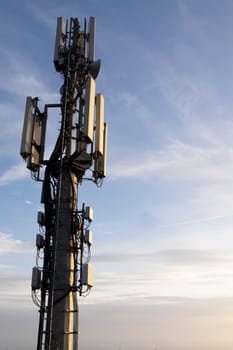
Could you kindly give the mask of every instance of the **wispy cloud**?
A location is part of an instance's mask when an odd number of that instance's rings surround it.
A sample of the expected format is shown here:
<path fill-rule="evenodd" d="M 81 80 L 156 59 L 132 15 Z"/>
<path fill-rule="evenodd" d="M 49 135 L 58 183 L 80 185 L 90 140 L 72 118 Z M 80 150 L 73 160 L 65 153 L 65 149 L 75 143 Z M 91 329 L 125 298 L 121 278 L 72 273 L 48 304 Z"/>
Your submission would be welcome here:
<path fill-rule="evenodd" d="M 93 261 L 99 263 L 117 263 L 137 261 L 138 262 L 148 261 L 153 264 L 161 262 L 166 264 L 179 265 L 197 265 L 210 263 L 221 264 L 226 263 L 233 264 L 233 254 L 229 252 L 223 251 L 205 250 L 183 249 L 179 249 L 159 250 L 159 249 L 153 252 L 147 252 L 141 253 L 137 252 L 133 253 L 122 253 L 112 252 L 99 254 L 95 254 Z M 133 248 L 136 249 L 136 246 Z"/>
<path fill-rule="evenodd" d="M 0 255 L 4 254 L 15 253 L 20 253 L 18 254 L 25 253 L 31 253 L 33 248 L 32 245 L 27 242 L 22 241 L 17 239 L 14 239 L 11 235 L 4 233 L 0 232 Z"/>
<path fill-rule="evenodd" d="M 19 181 L 27 177 L 28 177 L 28 170 L 27 170 L 24 162 L 22 160 L 22 162 L 12 166 L 0 174 L 0 186 L 4 186 L 16 181 Z"/>
<path fill-rule="evenodd" d="M 56 11 L 54 6 L 53 5 L 52 9 L 47 9 L 47 11 L 43 11 L 41 7 L 42 6 L 37 6 L 34 4 L 27 2 L 25 5 L 27 9 L 31 16 L 32 16 L 40 23 L 44 26 L 45 26 L 49 29 L 52 34 L 53 32 L 55 37 L 56 20 L 56 16 L 55 13 Z M 57 5 L 56 8 L 57 10 Z"/>
<path fill-rule="evenodd" d="M 215 232 L 210 233 L 206 236 L 205 232 L 194 232 L 191 236 L 189 231 L 174 237 L 161 237 L 150 239 L 150 248 L 145 241 L 134 241 L 133 248 L 134 252 L 132 252 L 132 242 L 125 240 L 123 246 L 118 242 L 113 242 L 102 246 L 93 253 L 93 261 L 95 269 L 95 285 L 93 303 L 100 302 L 104 299 L 109 302 L 116 300 L 123 300 L 129 298 L 145 298 L 159 296 L 191 297 L 198 298 L 202 296 L 209 298 L 225 296 L 231 296 L 233 257 L 232 252 L 227 249 L 228 243 L 226 238 L 223 238 L 226 245 L 218 249 L 218 244 Z M 209 240 L 212 238 L 216 243 L 215 249 L 210 245 Z"/>
<path fill-rule="evenodd" d="M 154 180 L 154 176 L 161 179 L 159 180 L 175 182 L 174 181 L 215 182 L 231 182 L 231 174 L 233 170 L 233 154 L 232 150 L 226 147 L 218 148 L 213 148 L 202 147 L 178 141 L 174 141 L 160 150 L 137 150 L 127 152 L 119 153 L 119 159 L 112 159 L 109 168 L 109 175 L 110 179 L 127 178 L 141 179 L 143 181 Z"/>
<path fill-rule="evenodd" d="M 2 55 L 1 59 L 3 62 L 2 67 L 5 67 L 0 70 L 4 82 L 5 83 L 1 85 L 1 89 L 6 92 L 15 96 L 25 99 L 25 96 L 43 96 L 46 102 L 49 101 L 60 98 L 58 94 L 51 91 L 46 84 L 43 83 L 42 75 L 37 66 L 33 62 L 29 61 L 28 57 L 24 56 L 24 53 L 16 52 L 8 49 L 2 50 Z"/>

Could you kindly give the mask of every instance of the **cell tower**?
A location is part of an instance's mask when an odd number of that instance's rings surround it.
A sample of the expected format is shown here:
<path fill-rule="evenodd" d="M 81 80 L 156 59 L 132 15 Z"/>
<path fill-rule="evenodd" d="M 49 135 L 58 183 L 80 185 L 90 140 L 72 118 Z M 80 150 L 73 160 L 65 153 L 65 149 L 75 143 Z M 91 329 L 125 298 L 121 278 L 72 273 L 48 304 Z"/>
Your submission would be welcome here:
<path fill-rule="evenodd" d="M 27 97 L 20 154 L 26 162 L 27 167 L 36 181 L 42 181 L 42 188 L 41 201 L 45 210 L 38 213 L 39 232 L 36 236 L 37 259 L 32 271 L 32 299 L 39 308 L 39 322 L 37 350 L 76 350 L 78 345 L 78 295 L 84 295 L 88 293 L 93 285 L 93 274 L 90 262 L 90 251 L 92 243 L 92 233 L 89 227 L 93 219 L 93 211 L 91 207 L 78 203 L 78 185 L 85 179 L 91 180 L 99 186 L 106 175 L 106 160 L 108 127 L 104 120 L 104 99 L 103 95 L 95 93 L 95 82 L 100 69 L 100 60 L 95 60 L 95 18 L 91 17 L 84 21 L 83 30 L 77 17 L 66 21 L 60 16 L 57 23 L 54 57 L 55 70 L 60 73 L 63 79 L 63 84 L 60 89 L 61 99 L 59 104 L 46 104 L 42 113 L 38 106 L 39 102 L 38 98 Z M 49 112 L 53 108 L 61 110 L 60 130 L 53 150 L 48 160 L 44 160 L 46 128 Z"/>

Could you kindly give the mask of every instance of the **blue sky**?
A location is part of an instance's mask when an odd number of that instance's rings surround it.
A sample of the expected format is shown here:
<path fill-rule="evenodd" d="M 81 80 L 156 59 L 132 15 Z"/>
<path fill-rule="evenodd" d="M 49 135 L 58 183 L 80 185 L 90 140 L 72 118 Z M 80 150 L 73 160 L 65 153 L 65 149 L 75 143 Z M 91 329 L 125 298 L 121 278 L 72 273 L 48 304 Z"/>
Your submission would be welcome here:
<path fill-rule="evenodd" d="M 233 303 L 233 107 L 233 22 L 233 2 L 212 0 L 155 0 L 123 0 L 49 1 L 9 0 L 2 5 L 0 17 L 1 43 L 0 68 L 0 112 L 1 120 L 0 177 L 1 209 L 0 232 L 0 350 L 28 350 L 36 347 L 38 313 L 30 298 L 31 269 L 35 262 L 36 250 L 33 243 L 38 229 L 36 221 L 37 211 L 41 209 L 40 200 L 41 185 L 32 181 L 19 152 L 26 95 L 39 96 L 41 109 L 45 103 L 59 102 L 59 91 L 62 81 L 53 66 L 53 56 L 56 20 L 60 16 L 67 18 L 96 16 L 97 22 L 96 57 L 102 60 L 101 72 L 97 80 L 97 91 L 105 95 L 105 118 L 109 124 L 108 176 L 100 190 L 90 183 L 84 183 L 80 189 L 80 201 L 94 207 L 95 220 L 92 226 L 94 237 L 92 258 L 95 274 L 95 286 L 88 297 L 80 300 L 80 349 L 87 350 L 94 346 L 97 350 L 122 349 L 192 350 L 198 348 L 203 350 L 232 349 Z M 59 125 L 59 115 L 54 112 L 49 121 L 47 149 L 51 150 Z"/>

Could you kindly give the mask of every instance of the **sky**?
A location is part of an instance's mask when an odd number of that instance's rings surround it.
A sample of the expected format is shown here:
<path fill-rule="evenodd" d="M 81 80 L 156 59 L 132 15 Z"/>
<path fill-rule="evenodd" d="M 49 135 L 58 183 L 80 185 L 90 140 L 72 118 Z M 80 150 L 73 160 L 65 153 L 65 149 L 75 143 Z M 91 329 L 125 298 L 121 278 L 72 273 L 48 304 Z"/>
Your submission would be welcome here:
<path fill-rule="evenodd" d="M 19 154 L 26 96 L 39 96 L 42 111 L 45 103 L 59 103 L 59 91 L 62 80 L 52 64 L 57 17 L 77 17 L 83 22 L 85 17 L 95 16 L 97 21 L 96 44 L 96 58 L 102 59 L 101 71 L 97 79 L 97 92 L 105 94 L 105 119 L 109 124 L 108 161 L 107 176 L 101 189 L 86 181 L 80 188 L 80 202 L 94 207 L 92 262 L 94 269 L 95 285 L 88 297 L 79 299 L 80 319 L 79 350 L 143 349 L 170 350 L 232 350 L 233 304 L 233 24 L 233 2 L 224 0 L 110 0 L 60 1 L 7 0 L 1 7 L 0 18 L 1 44 L 0 65 L 0 199 L 0 350 L 29 350 L 37 348 L 38 311 L 31 300 L 31 271 L 36 259 L 35 237 L 38 232 L 37 213 L 40 208 L 41 183 L 34 182 Z M 47 153 L 52 149 L 59 127 L 59 111 L 52 114 L 48 122 Z"/>

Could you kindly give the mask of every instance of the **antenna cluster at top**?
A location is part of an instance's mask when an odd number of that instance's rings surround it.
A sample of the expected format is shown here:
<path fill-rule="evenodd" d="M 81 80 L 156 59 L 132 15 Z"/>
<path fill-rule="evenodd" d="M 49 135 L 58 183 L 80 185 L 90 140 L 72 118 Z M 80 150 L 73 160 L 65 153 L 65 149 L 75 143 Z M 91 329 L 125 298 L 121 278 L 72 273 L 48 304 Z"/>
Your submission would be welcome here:
<path fill-rule="evenodd" d="M 100 60 L 95 60 L 95 35 L 96 19 L 93 17 L 89 17 L 88 29 L 87 31 L 86 19 L 85 22 L 83 31 L 80 26 L 79 19 L 71 19 L 70 24 L 67 20 L 66 23 L 63 18 L 59 17 L 57 20 L 57 25 L 55 46 L 54 55 L 54 63 L 55 67 L 58 72 L 63 72 L 67 67 L 67 58 L 71 47 L 72 49 L 72 53 L 76 56 L 75 58 L 79 67 L 84 68 L 91 73 L 91 74 L 95 80 L 97 76 L 100 68 Z"/>
<path fill-rule="evenodd" d="M 61 100 L 59 104 L 46 104 L 43 112 L 41 112 L 38 106 L 38 98 L 27 97 L 26 103 L 24 123 L 20 154 L 27 161 L 27 168 L 36 174 L 35 178 L 39 178 L 39 171 L 42 166 L 47 164 L 53 157 L 47 160 L 44 159 L 44 155 L 46 134 L 46 128 L 48 116 L 48 109 L 53 108 L 61 108 L 62 114 L 62 118 L 61 129 L 63 129 L 63 139 L 60 132 L 56 146 L 60 146 L 53 150 L 53 155 L 59 148 L 60 154 L 55 158 L 60 159 L 66 157 L 74 170 L 82 177 L 87 169 L 92 169 L 92 179 L 96 182 L 106 176 L 106 159 L 108 126 L 104 121 L 104 98 L 102 94 L 96 94 L 96 86 L 95 81 L 99 73 L 101 63 L 100 59 L 95 60 L 95 27 L 96 23 L 94 17 L 90 17 L 87 24 L 86 18 L 83 30 L 81 30 L 79 19 L 71 17 L 70 21 L 65 21 L 61 16 L 57 20 L 57 24 L 54 55 L 54 64 L 56 71 L 62 75 L 64 81 L 60 89 Z"/>

